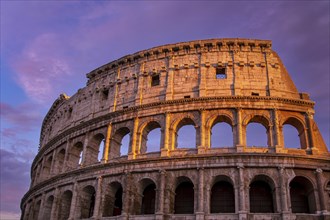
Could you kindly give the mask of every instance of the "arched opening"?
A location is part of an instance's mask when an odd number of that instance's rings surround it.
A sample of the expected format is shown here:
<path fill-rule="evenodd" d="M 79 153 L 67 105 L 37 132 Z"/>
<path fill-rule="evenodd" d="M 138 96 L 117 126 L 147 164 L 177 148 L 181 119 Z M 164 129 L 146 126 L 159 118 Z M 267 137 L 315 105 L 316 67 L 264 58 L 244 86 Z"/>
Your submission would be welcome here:
<path fill-rule="evenodd" d="M 273 199 L 272 190 L 268 183 L 262 180 L 254 180 L 250 185 L 249 193 L 250 199 L 250 212 L 253 213 L 273 213 L 274 211 Z"/>
<path fill-rule="evenodd" d="M 258 123 L 252 122 L 247 125 L 246 134 L 247 142 L 247 146 L 254 147 L 266 147 L 268 146 L 267 131 L 265 127 L 262 124 Z"/>
<path fill-rule="evenodd" d="M 104 143 L 105 138 L 103 134 L 99 133 L 95 135 L 94 135 L 92 139 L 90 140 L 86 149 L 86 157 L 84 163 L 87 164 L 93 164 L 101 161 L 103 155 Z"/>
<path fill-rule="evenodd" d="M 51 171 L 51 167 L 53 159 L 53 157 L 51 156 L 49 156 L 45 163 L 43 167 L 43 179 L 48 179 L 50 177 Z"/>
<path fill-rule="evenodd" d="M 292 213 L 314 213 L 316 210 L 314 191 L 314 188 L 312 184 L 308 179 L 304 177 L 298 176 L 293 179 L 289 184 L 290 188 L 291 207 Z"/>
<path fill-rule="evenodd" d="M 142 195 L 141 210 L 141 214 L 154 214 L 155 212 L 156 191 L 156 186 L 154 182 L 150 179 L 143 179 L 140 183 L 140 191 Z"/>
<path fill-rule="evenodd" d="M 51 219 L 51 211 L 53 206 L 54 196 L 49 196 L 47 199 L 43 208 L 43 215 L 42 219 Z"/>
<path fill-rule="evenodd" d="M 235 213 L 235 200 L 234 189 L 232 184 L 226 181 L 217 181 L 213 186 L 211 190 L 211 203 L 210 208 L 211 213 Z"/>
<path fill-rule="evenodd" d="M 100 143 L 99 145 L 98 160 L 99 162 L 102 161 L 103 157 L 103 153 L 105 148 L 105 138 L 103 138 Z"/>
<path fill-rule="evenodd" d="M 82 163 L 83 155 L 83 144 L 82 142 L 78 142 L 72 146 L 69 153 L 70 157 L 69 161 L 67 161 L 68 167 L 72 168 L 76 168 Z"/>
<path fill-rule="evenodd" d="M 81 215 L 80 217 L 84 219 L 85 218 L 89 218 L 93 216 L 95 201 L 95 190 L 93 186 L 87 186 L 82 190 L 81 194 L 80 201 L 81 212 L 80 210 Z"/>
<path fill-rule="evenodd" d="M 161 128 L 160 124 L 157 122 L 154 121 L 150 122 L 146 125 L 141 133 L 140 140 L 140 153 L 144 153 L 155 152 L 160 151 L 161 129 L 159 128 Z"/>
<path fill-rule="evenodd" d="M 178 124 L 176 128 L 176 133 L 175 131 L 176 136 L 175 141 L 176 139 L 176 148 L 196 148 L 196 134 L 197 132 L 195 128 L 195 124 L 193 120 L 189 118 L 183 118 Z"/>
<path fill-rule="evenodd" d="M 212 148 L 221 147 L 230 147 L 234 146 L 233 141 L 233 133 L 232 128 L 229 123 L 223 122 L 218 122 L 213 125 L 211 131 L 211 146 Z"/>
<path fill-rule="evenodd" d="M 130 142 L 130 131 L 127 127 L 123 127 L 123 128 L 118 129 L 115 133 L 112 139 L 111 138 L 110 157 L 113 158 L 119 157 L 121 156 L 128 155 L 130 148 L 131 143 Z"/>
<path fill-rule="evenodd" d="M 194 212 L 194 186 L 192 182 L 187 178 L 185 178 L 180 181 L 180 178 L 179 181 L 180 182 L 177 186 L 175 192 L 174 212 L 174 214 L 193 214 Z"/>
<path fill-rule="evenodd" d="M 35 205 L 33 211 L 33 219 L 38 219 L 39 213 L 40 212 L 41 200 L 38 200 Z"/>
<path fill-rule="evenodd" d="M 282 126 L 282 130 L 284 142 L 284 146 L 288 148 L 298 148 L 305 149 L 307 148 L 304 125 L 298 119 L 291 117 L 284 122 Z"/>
<path fill-rule="evenodd" d="M 295 127 L 291 125 L 287 124 L 285 125 L 283 125 L 283 130 L 284 146 L 287 148 L 301 148 L 300 144 L 299 135 L 299 134 Z"/>
<path fill-rule="evenodd" d="M 59 220 L 67 220 L 69 218 L 70 214 L 70 210 L 72 198 L 72 192 L 70 190 L 66 190 L 62 195 L 60 199 L 59 207 L 58 211 L 58 215 L 57 215 Z"/>
<path fill-rule="evenodd" d="M 65 149 L 61 149 L 57 154 L 56 157 L 54 169 L 54 173 L 58 174 L 62 172 L 62 169 L 64 165 L 65 153 Z"/>
<path fill-rule="evenodd" d="M 104 202 L 103 213 L 103 217 L 117 216 L 122 214 L 122 203 L 123 189 L 120 183 L 116 182 L 112 182 L 106 190 L 105 198 Z"/>

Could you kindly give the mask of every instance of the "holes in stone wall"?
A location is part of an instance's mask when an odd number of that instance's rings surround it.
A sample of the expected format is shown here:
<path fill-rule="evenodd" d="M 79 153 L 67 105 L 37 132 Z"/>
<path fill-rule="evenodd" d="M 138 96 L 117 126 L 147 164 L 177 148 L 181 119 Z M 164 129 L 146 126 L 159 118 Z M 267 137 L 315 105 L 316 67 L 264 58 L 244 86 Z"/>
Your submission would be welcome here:
<path fill-rule="evenodd" d="M 152 152 L 156 152 L 160 151 L 160 147 L 161 133 L 161 129 L 159 128 L 155 128 L 148 133 L 146 147 L 146 151 L 147 153 Z"/>
<path fill-rule="evenodd" d="M 249 194 L 250 198 L 250 212 L 253 213 L 273 213 L 274 211 L 272 192 L 272 191 L 269 185 L 265 182 L 260 180 L 256 180 L 251 183 L 250 186 Z"/>
<path fill-rule="evenodd" d="M 215 124 L 214 124 L 211 130 L 211 146 L 212 148 L 217 147 L 231 147 L 234 145 L 233 142 L 233 133 L 232 128 L 228 123 L 224 122 L 220 122 Z"/>
<path fill-rule="evenodd" d="M 174 210 L 174 214 L 193 214 L 194 212 L 194 184 L 189 181 L 183 181 L 185 182 L 181 182 L 177 187 L 175 191 L 175 197 Z"/>
<path fill-rule="evenodd" d="M 252 122 L 248 124 L 246 130 L 246 134 L 247 146 L 262 147 L 267 147 L 268 145 L 267 131 L 265 127 L 262 124 L 258 123 Z"/>
<path fill-rule="evenodd" d="M 194 126 L 192 125 L 184 125 L 178 130 L 177 135 L 177 148 L 196 148 L 196 130 Z"/>
<path fill-rule="evenodd" d="M 226 68 L 218 67 L 216 69 L 216 79 L 226 79 L 227 77 L 226 72 Z"/>
<path fill-rule="evenodd" d="M 157 74 L 152 76 L 151 77 L 151 84 L 152 88 L 153 86 L 157 86 L 160 85 L 160 78 L 159 74 Z"/>
<path fill-rule="evenodd" d="M 95 191 L 94 187 L 90 186 L 86 186 L 82 191 L 80 197 L 80 208 L 81 206 L 80 213 L 80 218 L 85 219 L 85 218 L 89 218 L 93 216 L 95 201 Z"/>
<path fill-rule="evenodd" d="M 123 189 L 120 183 L 116 182 L 114 182 L 110 184 L 106 190 L 104 201 L 103 212 L 103 217 L 105 217 L 116 216 L 121 215 L 122 209 L 122 203 Z"/>
<path fill-rule="evenodd" d="M 228 182 L 224 181 L 220 181 L 216 183 L 212 186 L 211 193 L 211 202 L 210 207 L 211 213 L 235 213 L 235 201 L 234 190 L 232 184 Z"/>
<path fill-rule="evenodd" d="M 42 219 L 51 219 L 51 211 L 53 206 L 54 196 L 49 196 L 46 201 L 44 206 L 43 207 L 43 215 Z"/>
<path fill-rule="evenodd" d="M 156 188 L 155 184 L 151 183 L 153 184 L 149 184 L 143 191 L 143 195 L 141 209 L 141 214 L 154 214 L 155 212 L 155 204 L 156 192 Z"/>
<path fill-rule="evenodd" d="M 314 192 L 312 183 L 306 178 L 304 177 L 298 176 L 293 179 L 289 184 L 290 188 L 290 192 L 291 204 L 292 213 L 313 213 L 316 211 L 315 200 Z"/>
<path fill-rule="evenodd" d="M 284 146 L 287 148 L 301 148 L 300 143 L 299 134 L 296 128 L 291 125 L 287 124 L 285 124 L 282 129 L 283 129 Z"/>
<path fill-rule="evenodd" d="M 70 210 L 72 198 L 72 192 L 69 190 L 67 190 L 61 195 L 60 200 L 58 212 L 58 219 L 68 219 L 70 215 Z"/>
<path fill-rule="evenodd" d="M 121 142 L 120 152 L 120 156 L 128 155 L 129 147 L 130 139 L 130 135 L 128 134 L 124 136 Z"/>

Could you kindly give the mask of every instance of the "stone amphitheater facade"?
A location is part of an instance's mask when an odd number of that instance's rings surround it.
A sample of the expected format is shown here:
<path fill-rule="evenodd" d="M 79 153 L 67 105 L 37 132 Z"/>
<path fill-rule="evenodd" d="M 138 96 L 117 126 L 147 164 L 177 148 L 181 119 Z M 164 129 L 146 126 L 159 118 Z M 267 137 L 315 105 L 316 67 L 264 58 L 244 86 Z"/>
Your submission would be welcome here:
<path fill-rule="evenodd" d="M 43 121 L 40 138 L 40 147 L 31 167 L 31 187 L 21 201 L 22 216 L 23 220 L 88 219 L 132 219 L 137 220 L 162 219 L 206 219 L 330 219 L 330 154 L 314 120 L 314 103 L 306 93 L 299 93 L 279 57 L 271 48 L 271 41 L 244 39 L 213 39 L 194 41 L 161 46 L 128 55 L 98 68 L 87 74 L 87 85 L 71 97 L 62 94 L 53 104 Z M 225 123 L 231 127 L 233 146 L 213 147 L 211 143 L 212 129 L 217 123 Z M 266 132 L 258 135 L 267 137 L 267 146 L 247 146 L 247 128 L 250 123 L 262 124 Z M 291 148 L 284 145 L 283 128 L 287 125 L 292 126 L 299 135 L 300 148 Z M 195 132 L 185 134 L 195 140 L 195 146 L 183 147 L 178 145 L 178 131 L 185 125 L 193 125 Z M 160 145 L 157 151 L 148 152 L 148 134 L 155 129 L 160 129 Z M 121 153 L 122 139 L 129 135 L 129 145 L 126 156 Z"/>

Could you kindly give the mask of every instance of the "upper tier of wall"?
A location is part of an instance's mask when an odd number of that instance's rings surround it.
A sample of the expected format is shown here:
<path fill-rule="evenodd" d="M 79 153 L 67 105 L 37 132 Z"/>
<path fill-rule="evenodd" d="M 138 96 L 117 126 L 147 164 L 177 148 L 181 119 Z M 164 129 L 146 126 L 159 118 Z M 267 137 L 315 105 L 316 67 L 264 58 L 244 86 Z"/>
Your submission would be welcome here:
<path fill-rule="evenodd" d="M 40 139 L 40 146 L 44 145 L 55 136 L 67 129 L 78 124 L 106 114 L 127 108 L 147 104 L 187 98 L 219 97 L 232 96 L 267 96 L 292 99 L 303 99 L 307 102 L 311 103 L 307 94 L 299 94 L 284 66 L 278 56 L 271 48 L 271 41 L 265 40 L 233 39 L 212 39 L 187 42 L 162 46 L 138 52 L 121 58 L 100 67 L 87 74 L 88 81 L 86 87 L 80 89 L 71 98 L 63 94 L 53 104 L 43 122 Z"/>

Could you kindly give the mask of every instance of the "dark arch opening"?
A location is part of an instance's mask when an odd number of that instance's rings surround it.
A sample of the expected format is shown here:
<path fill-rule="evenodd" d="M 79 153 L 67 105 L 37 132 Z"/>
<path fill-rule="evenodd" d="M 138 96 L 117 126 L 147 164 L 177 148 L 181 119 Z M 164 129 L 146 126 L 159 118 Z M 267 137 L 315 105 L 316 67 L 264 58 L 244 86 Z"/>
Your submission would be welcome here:
<path fill-rule="evenodd" d="M 211 190 L 211 213 L 235 213 L 235 200 L 234 189 L 231 183 L 224 181 L 218 181 L 218 182 L 214 184 Z"/>
<path fill-rule="evenodd" d="M 303 177 L 295 177 L 289 184 L 290 188 L 291 208 L 293 213 L 314 213 L 316 210 L 314 193 L 313 186 L 308 179 L 307 179 Z"/>
<path fill-rule="evenodd" d="M 93 216 L 95 201 L 95 191 L 94 187 L 90 186 L 86 186 L 82 191 L 81 196 L 81 202 L 80 200 L 81 208 L 81 218 L 89 218 Z"/>
<path fill-rule="evenodd" d="M 47 199 L 45 204 L 43 208 L 43 215 L 42 219 L 50 219 L 51 217 L 51 212 L 53 204 L 54 198 L 54 196 L 49 196 Z"/>
<path fill-rule="evenodd" d="M 103 217 L 108 217 L 121 215 L 122 211 L 122 203 L 123 189 L 120 183 L 116 182 L 112 182 L 106 190 L 104 203 L 103 210 Z"/>
<path fill-rule="evenodd" d="M 154 214 L 155 212 L 155 205 L 156 189 L 156 185 L 154 184 L 150 184 L 144 189 L 143 194 L 141 210 L 141 214 Z"/>
<path fill-rule="evenodd" d="M 61 197 L 60 204 L 58 211 L 58 219 L 61 220 L 67 220 L 69 218 L 70 214 L 70 210 L 72 198 L 72 192 L 69 190 L 68 190 L 64 192 Z"/>
<path fill-rule="evenodd" d="M 186 182 L 183 182 L 178 185 L 175 191 L 175 199 L 174 210 L 174 214 L 193 214 L 194 212 L 194 185 L 190 182 Z"/>
<path fill-rule="evenodd" d="M 212 148 L 217 147 L 231 147 L 234 145 L 233 142 L 233 134 L 231 125 L 225 122 L 218 122 L 213 125 L 211 131 L 211 146 Z"/>
<path fill-rule="evenodd" d="M 250 184 L 249 197 L 250 195 L 250 212 L 253 213 L 273 213 L 274 211 L 273 200 L 272 191 L 269 185 L 265 182 L 260 180 L 256 180 Z"/>

